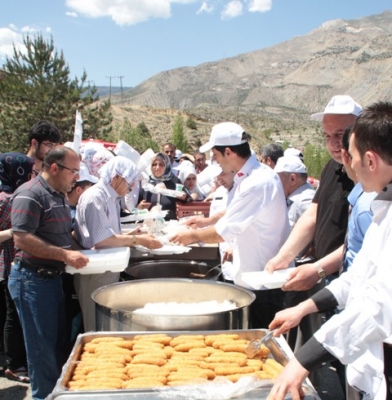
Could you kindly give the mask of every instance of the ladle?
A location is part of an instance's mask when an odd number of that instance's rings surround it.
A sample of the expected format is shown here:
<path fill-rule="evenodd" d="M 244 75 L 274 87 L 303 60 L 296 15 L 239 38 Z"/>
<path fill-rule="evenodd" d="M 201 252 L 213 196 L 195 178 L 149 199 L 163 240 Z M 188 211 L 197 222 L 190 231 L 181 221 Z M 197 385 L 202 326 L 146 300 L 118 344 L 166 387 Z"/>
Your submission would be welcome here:
<path fill-rule="evenodd" d="M 202 274 L 194 272 L 190 272 L 189 277 L 192 278 L 203 279 L 210 278 L 215 270 L 221 267 L 221 264 L 219 264 L 211 268 L 204 274 Z M 219 277 L 222 272 L 220 269 L 220 273 L 216 276 Z"/>

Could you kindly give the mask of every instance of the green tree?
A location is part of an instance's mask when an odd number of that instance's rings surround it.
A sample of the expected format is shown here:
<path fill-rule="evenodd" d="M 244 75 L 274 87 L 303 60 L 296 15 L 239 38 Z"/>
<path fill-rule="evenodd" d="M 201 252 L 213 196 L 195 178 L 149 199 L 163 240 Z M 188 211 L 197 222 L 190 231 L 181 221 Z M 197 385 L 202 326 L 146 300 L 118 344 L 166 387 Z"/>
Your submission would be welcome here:
<path fill-rule="evenodd" d="M 182 116 L 178 115 L 175 120 L 173 126 L 173 130 L 172 141 L 176 148 L 181 150 L 183 152 L 189 152 L 189 146 L 186 138 L 184 132 L 184 120 Z"/>
<path fill-rule="evenodd" d="M 313 177 L 319 179 L 321 175 L 321 172 L 325 165 L 331 158 L 331 157 L 326 149 L 314 146 L 314 145 L 310 144 L 306 145 L 303 153 L 304 155 L 304 162 L 307 168 L 308 175 Z"/>
<path fill-rule="evenodd" d="M 193 130 L 197 130 L 197 125 L 195 121 L 192 117 L 188 117 L 186 121 L 186 125 L 188 128 Z"/>
<path fill-rule="evenodd" d="M 131 124 L 128 120 L 124 120 L 121 124 L 117 123 L 115 127 L 111 136 L 111 139 L 115 141 L 123 140 L 131 146 L 140 153 L 142 153 L 149 148 L 150 148 L 156 152 L 159 151 L 159 147 L 158 143 L 151 138 L 149 133 L 147 137 L 145 134 L 140 128 L 140 124 L 134 129 Z"/>
<path fill-rule="evenodd" d="M 40 120 L 46 119 L 54 123 L 59 129 L 63 135 L 64 141 L 72 140 L 74 128 L 76 109 L 80 111 L 84 120 L 84 136 L 102 137 L 109 133 L 111 120 L 110 103 L 105 103 L 91 107 L 98 99 L 96 88 L 86 84 L 87 76 L 85 71 L 81 78 L 69 79 L 70 72 L 62 51 L 58 53 L 54 45 L 52 37 L 48 42 L 39 34 L 32 38 L 28 36 L 23 39 L 25 51 L 19 50 L 14 46 L 13 57 L 7 58 L 4 67 L 4 78 L 0 82 L 0 138 L 2 151 L 25 151 L 28 145 L 28 132 L 31 126 Z"/>
<path fill-rule="evenodd" d="M 151 137 L 150 132 L 148 128 L 144 122 L 143 120 L 142 122 L 138 123 L 137 127 L 135 128 L 139 130 L 141 134 L 148 138 L 149 137 Z"/>

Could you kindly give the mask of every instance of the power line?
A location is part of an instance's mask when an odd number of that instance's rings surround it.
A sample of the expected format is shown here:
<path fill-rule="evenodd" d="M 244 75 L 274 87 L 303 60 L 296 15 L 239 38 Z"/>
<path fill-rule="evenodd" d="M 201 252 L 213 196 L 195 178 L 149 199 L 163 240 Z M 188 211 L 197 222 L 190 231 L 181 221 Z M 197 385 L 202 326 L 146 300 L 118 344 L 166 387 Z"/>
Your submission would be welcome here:
<path fill-rule="evenodd" d="M 117 78 L 114 76 L 107 76 L 105 77 L 109 79 L 109 102 L 111 102 L 111 90 L 112 86 L 111 81 L 112 83 L 112 78 Z"/>
<path fill-rule="evenodd" d="M 120 78 L 120 83 L 121 99 L 121 103 L 123 103 L 123 91 L 122 78 L 124 78 L 124 76 L 118 76 L 119 80 Z"/>

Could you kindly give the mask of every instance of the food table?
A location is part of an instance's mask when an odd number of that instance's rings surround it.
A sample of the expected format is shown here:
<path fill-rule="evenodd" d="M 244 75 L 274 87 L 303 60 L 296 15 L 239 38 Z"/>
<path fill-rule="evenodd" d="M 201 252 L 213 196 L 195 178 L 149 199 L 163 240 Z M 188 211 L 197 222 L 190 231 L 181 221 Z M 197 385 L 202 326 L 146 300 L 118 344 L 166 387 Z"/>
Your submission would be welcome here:
<path fill-rule="evenodd" d="M 135 339 L 137 336 L 148 335 L 153 332 L 95 332 L 79 335 L 76 343 L 67 362 L 64 366 L 60 377 L 53 392 L 49 397 L 50 400 L 74 400 L 78 399 L 87 400 L 99 399 L 120 400 L 132 398 L 139 399 L 159 399 L 163 398 L 178 399 L 200 399 L 211 400 L 216 399 L 216 389 L 221 390 L 220 383 L 210 382 L 204 385 L 196 385 L 192 386 L 153 388 L 123 389 L 97 390 L 69 390 L 68 385 L 78 364 L 85 345 L 90 344 L 95 338 L 114 337 L 119 337 L 125 340 Z M 272 380 L 257 383 L 257 388 L 254 381 L 243 380 L 242 383 L 249 383 L 255 387 L 250 390 L 238 380 L 236 383 L 225 382 L 226 394 L 220 399 L 230 399 L 236 385 L 243 393 L 234 398 L 239 399 L 266 399 L 272 386 Z M 178 335 L 224 335 L 237 334 L 242 339 L 255 340 L 266 334 L 264 330 L 226 330 L 224 331 L 198 331 L 154 332 L 156 334 L 163 333 L 175 338 Z M 282 337 L 267 340 L 266 345 L 270 352 L 270 357 L 284 366 L 293 355 L 286 341 Z M 304 384 L 305 399 L 321 400 L 308 380 Z"/>

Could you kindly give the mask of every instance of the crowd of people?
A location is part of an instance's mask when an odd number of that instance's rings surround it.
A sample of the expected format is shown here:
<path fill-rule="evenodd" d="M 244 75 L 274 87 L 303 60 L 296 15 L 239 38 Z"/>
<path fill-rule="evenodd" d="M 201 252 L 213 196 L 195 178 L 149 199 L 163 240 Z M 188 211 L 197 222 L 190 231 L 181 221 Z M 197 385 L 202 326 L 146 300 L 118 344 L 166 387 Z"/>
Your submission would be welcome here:
<path fill-rule="evenodd" d="M 170 238 L 173 244 L 218 243 L 221 255 L 223 282 L 252 290 L 257 297 L 250 307 L 249 327 L 275 329 L 275 337 L 284 333 L 295 354 L 274 385 L 268 399 L 284 399 L 288 391 L 297 400 L 302 394 L 302 383 L 308 375 L 317 390 L 323 379 L 319 366 L 329 361 L 336 369 L 346 399 L 392 399 L 392 314 L 390 308 L 392 291 L 387 277 L 390 266 L 387 247 L 390 240 L 390 216 L 392 168 L 392 103 L 380 102 L 363 108 L 348 95 L 337 95 L 332 98 L 323 111 L 310 116 L 321 122 L 326 146 L 331 158 L 324 168 L 317 191 L 309 182 L 302 151 L 293 148 L 285 149 L 274 142 L 256 152 L 251 149 L 250 136 L 239 124 L 223 121 L 212 128 L 209 141 L 193 154 L 183 153 L 170 143 L 164 145 L 161 152 L 151 155 L 143 168 L 130 158 L 95 144 L 86 144 L 75 150 L 72 143 L 62 144 L 61 132 L 49 121 L 40 121 L 30 129 L 28 154 L 11 152 L 0 154 L 0 273 L 3 319 L 0 326 L 7 364 L 5 374 L 7 378 L 31 383 L 33 399 L 43 399 L 52 392 L 78 332 L 96 330 L 95 306 L 90 294 L 97 288 L 120 281 L 120 273 L 108 272 L 90 275 L 64 273 L 65 264 L 80 269 L 88 264 L 88 257 L 80 250 L 141 245 L 153 250 L 163 245 L 153 234 L 141 233 L 139 228 L 123 234 L 120 216 L 125 213 L 157 209 L 167 211 L 165 219 L 176 219 L 178 203 L 211 201 L 209 217 L 196 215 L 186 220 L 187 229 Z M 281 289 L 256 290 L 243 280 L 242 273 L 266 270 L 270 273 L 293 266 L 286 282 Z M 176 197 L 147 190 L 150 186 L 180 192 Z M 75 294 L 81 307 L 75 311 L 70 300 Z M 200 177 L 208 173 L 213 178 L 202 182 Z"/>

